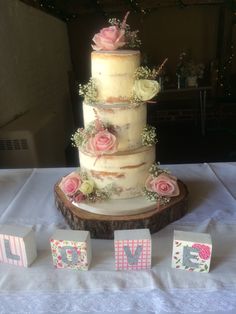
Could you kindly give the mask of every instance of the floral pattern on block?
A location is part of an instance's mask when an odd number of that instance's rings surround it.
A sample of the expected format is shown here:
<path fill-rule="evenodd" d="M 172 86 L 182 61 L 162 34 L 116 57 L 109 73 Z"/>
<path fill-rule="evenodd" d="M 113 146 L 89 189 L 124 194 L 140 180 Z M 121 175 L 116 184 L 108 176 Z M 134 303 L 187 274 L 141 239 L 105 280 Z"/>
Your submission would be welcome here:
<path fill-rule="evenodd" d="M 208 260 L 210 258 L 211 254 L 211 250 L 209 246 L 203 244 L 195 243 L 191 246 L 194 248 L 197 248 L 199 251 L 199 257 L 203 260 Z"/>
<path fill-rule="evenodd" d="M 197 272 L 209 272 L 210 267 L 211 253 L 212 250 L 211 245 L 208 245 L 200 243 L 194 243 L 186 241 L 179 241 L 175 240 L 174 243 L 173 247 L 172 266 L 173 268 Z M 191 254 L 189 256 L 192 265 L 191 266 L 189 265 L 184 263 L 184 249 L 186 249 L 190 250 Z"/>
<path fill-rule="evenodd" d="M 87 251 L 87 246 L 86 242 L 79 242 L 75 241 L 63 240 L 51 239 L 51 249 L 53 261 L 54 266 L 57 268 L 68 268 L 78 270 L 88 270 L 89 264 L 88 266 Z M 63 247 L 69 249 L 65 249 L 66 259 L 66 261 L 63 257 L 62 250 L 64 250 Z M 73 255 L 78 256 L 76 257 L 76 261 L 77 262 L 73 261 Z"/>

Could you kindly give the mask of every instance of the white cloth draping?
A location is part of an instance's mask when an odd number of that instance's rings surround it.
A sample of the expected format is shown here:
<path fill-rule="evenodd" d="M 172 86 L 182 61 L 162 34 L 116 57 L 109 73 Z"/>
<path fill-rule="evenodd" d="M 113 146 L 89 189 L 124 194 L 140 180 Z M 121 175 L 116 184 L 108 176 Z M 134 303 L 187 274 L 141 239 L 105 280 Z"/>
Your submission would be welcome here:
<path fill-rule="evenodd" d="M 29 269 L 6 264 L 0 264 L 0 313 L 129 313 L 228 313 L 236 313 L 236 163 L 184 164 L 162 166 L 170 171 L 187 185 L 189 192 L 189 212 L 181 219 L 169 225 L 160 231 L 152 235 L 152 269 L 137 271 L 115 271 L 113 240 L 92 239 L 92 249 L 93 255 L 92 264 L 89 271 L 79 271 L 64 269 L 57 269 L 53 267 L 49 243 L 49 239 L 56 228 L 65 229 L 69 228 L 62 215 L 55 206 L 53 190 L 55 183 L 63 176 L 75 170 L 72 168 L 28 169 L 0 169 L 0 224 L 13 224 L 31 226 L 36 234 L 38 257 Z M 171 261 L 173 234 L 173 230 L 179 230 L 211 233 L 213 245 L 213 252 L 210 272 L 201 274 L 178 270 L 171 268 Z"/>

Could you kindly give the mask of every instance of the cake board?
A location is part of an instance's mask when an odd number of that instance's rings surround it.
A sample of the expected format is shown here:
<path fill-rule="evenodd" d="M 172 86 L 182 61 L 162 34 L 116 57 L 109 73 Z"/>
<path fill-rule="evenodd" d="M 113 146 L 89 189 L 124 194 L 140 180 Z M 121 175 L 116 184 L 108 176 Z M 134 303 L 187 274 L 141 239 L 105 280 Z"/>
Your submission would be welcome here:
<path fill-rule="evenodd" d="M 113 239 L 115 230 L 137 229 L 148 228 L 152 234 L 158 231 L 174 221 L 178 220 L 186 214 L 188 210 L 188 191 L 186 186 L 182 181 L 178 180 L 180 192 L 178 196 L 171 198 L 170 202 L 166 205 L 156 206 L 152 209 L 138 213 L 126 215 L 109 215 L 99 214 L 87 211 L 80 208 L 71 203 L 59 187 L 59 182 L 54 186 L 56 208 L 61 211 L 71 229 L 76 230 L 86 230 L 90 232 L 92 238 L 105 239 Z"/>

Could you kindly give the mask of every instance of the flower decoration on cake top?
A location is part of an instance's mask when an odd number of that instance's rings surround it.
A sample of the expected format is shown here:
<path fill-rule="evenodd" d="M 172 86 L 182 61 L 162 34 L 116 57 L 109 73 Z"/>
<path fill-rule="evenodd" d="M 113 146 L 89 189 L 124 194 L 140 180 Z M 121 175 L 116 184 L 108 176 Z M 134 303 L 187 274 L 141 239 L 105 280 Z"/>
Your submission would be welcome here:
<path fill-rule="evenodd" d="M 178 196 L 180 192 L 177 180 L 177 178 L 171 175 L 168 171 L 164 169 L 160 169 L 159 165 L 155 163 L 151 167 L 149 171 L 149 175 L 145 183 L 144 193 L 149 200 L 153 201 L 157 201 L 158 205 L 164 205 L 168 203 L 172 197 Z"/>
<path fill-rule="evenodd" d="M 59 185 L 60 188 L 66 196 L 68 200 L 75 203 L 86 202 L 93 202 L 105 200 L 109 199 L 109 190 L 108 188 L 100 189 L 97 188 L 93 180 L 89 179 L 85 173 L 81 172 L 78 170 L 79 171 L 74 171 L 66 176 L 62 178 L 62 179 Z"/>
<path fill-rule="evenodd" d="M 139 47 L 141 43 L 137 35 L 138 31 L 131 31 L 130 26 L 126 23 L 129 13 L 127 12 L 122 22 L 118 19 L 114 18 L 108 20 L 111 26 L 107 27 L 101 29 L 100 32 L 95 34 L 92 40 L 93 40 L 94 44 L 92 44 L 92 48 L 97 51 L 103 50 L 110 51 L 118 49 L 124 47 L 132 48 Z"/>
<path fill-rule="evenodd" d="M 112 154 L 117 152 L 118 142 L 115 132 L 113 127 L 102 122 L 97 115 L 95 110 L 96 120 L 90 124 L 87 128 L 79 128 L 72 136 L 72 141 L 74 146 L 80 148 L 93 155 L 99 157 L 105 154 Z"/>

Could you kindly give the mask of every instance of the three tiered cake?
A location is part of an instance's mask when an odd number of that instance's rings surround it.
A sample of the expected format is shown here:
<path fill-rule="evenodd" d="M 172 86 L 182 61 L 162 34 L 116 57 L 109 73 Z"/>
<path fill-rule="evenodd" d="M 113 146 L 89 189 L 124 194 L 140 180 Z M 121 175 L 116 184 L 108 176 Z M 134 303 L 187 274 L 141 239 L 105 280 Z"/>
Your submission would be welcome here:
<path fill-rule="evenodd" d="M 147 103 L 159 93 L 160 87 L 156 79 L 161 68 L 152 70 L 147 67 L 140 66 L 141 60 L 140 52 L 133 49 L 139 42 L 137 35 L 137 31 L 131 32 L 129 26 L 126 22 L 127 14 L 122 23 L 115 19 L 110 20 L 111 26 L 105 28 L 93 37 L 93 46 L 94 50 L 91 54 L 91 61 L 92 77 L 86 85 L 80 85 L 80 95 L 84 96 L 83 111 L 84 128 L 79 128 L 72 137 L 73 142 L 79 152 L 80 168 L 60 180 L 56 187 L 56 194 L 57 204 L 67 218 L 72 228 L 81 228 L 80 219 L 90 220 L 91 213 L 98 215 L 92 219 L 99 219 L 102 229 L 101 220 L 105 224 L 106 216 L 110 216 L 109 221 L 114 221 L 116 215 L 121 222 L 123 217 L 130 217 L 136 219 L 138 214 L 149 213 L 159 208 L 171 208 L 171 203 L 182 202 L 184 185 L 166 171 L 159 168 L 155 161 L 155 145 L 157 141 L 154 127 L 146 125 L 147 117 Z M 69 220 L 67 209 L 69 203 L 70 211 Z M 77 218 L 77 224 L 70 222 Z M 122 49 L 130 45 L 132 49 Z M 75 212 L 80 210 L 80 214 Z"/>

